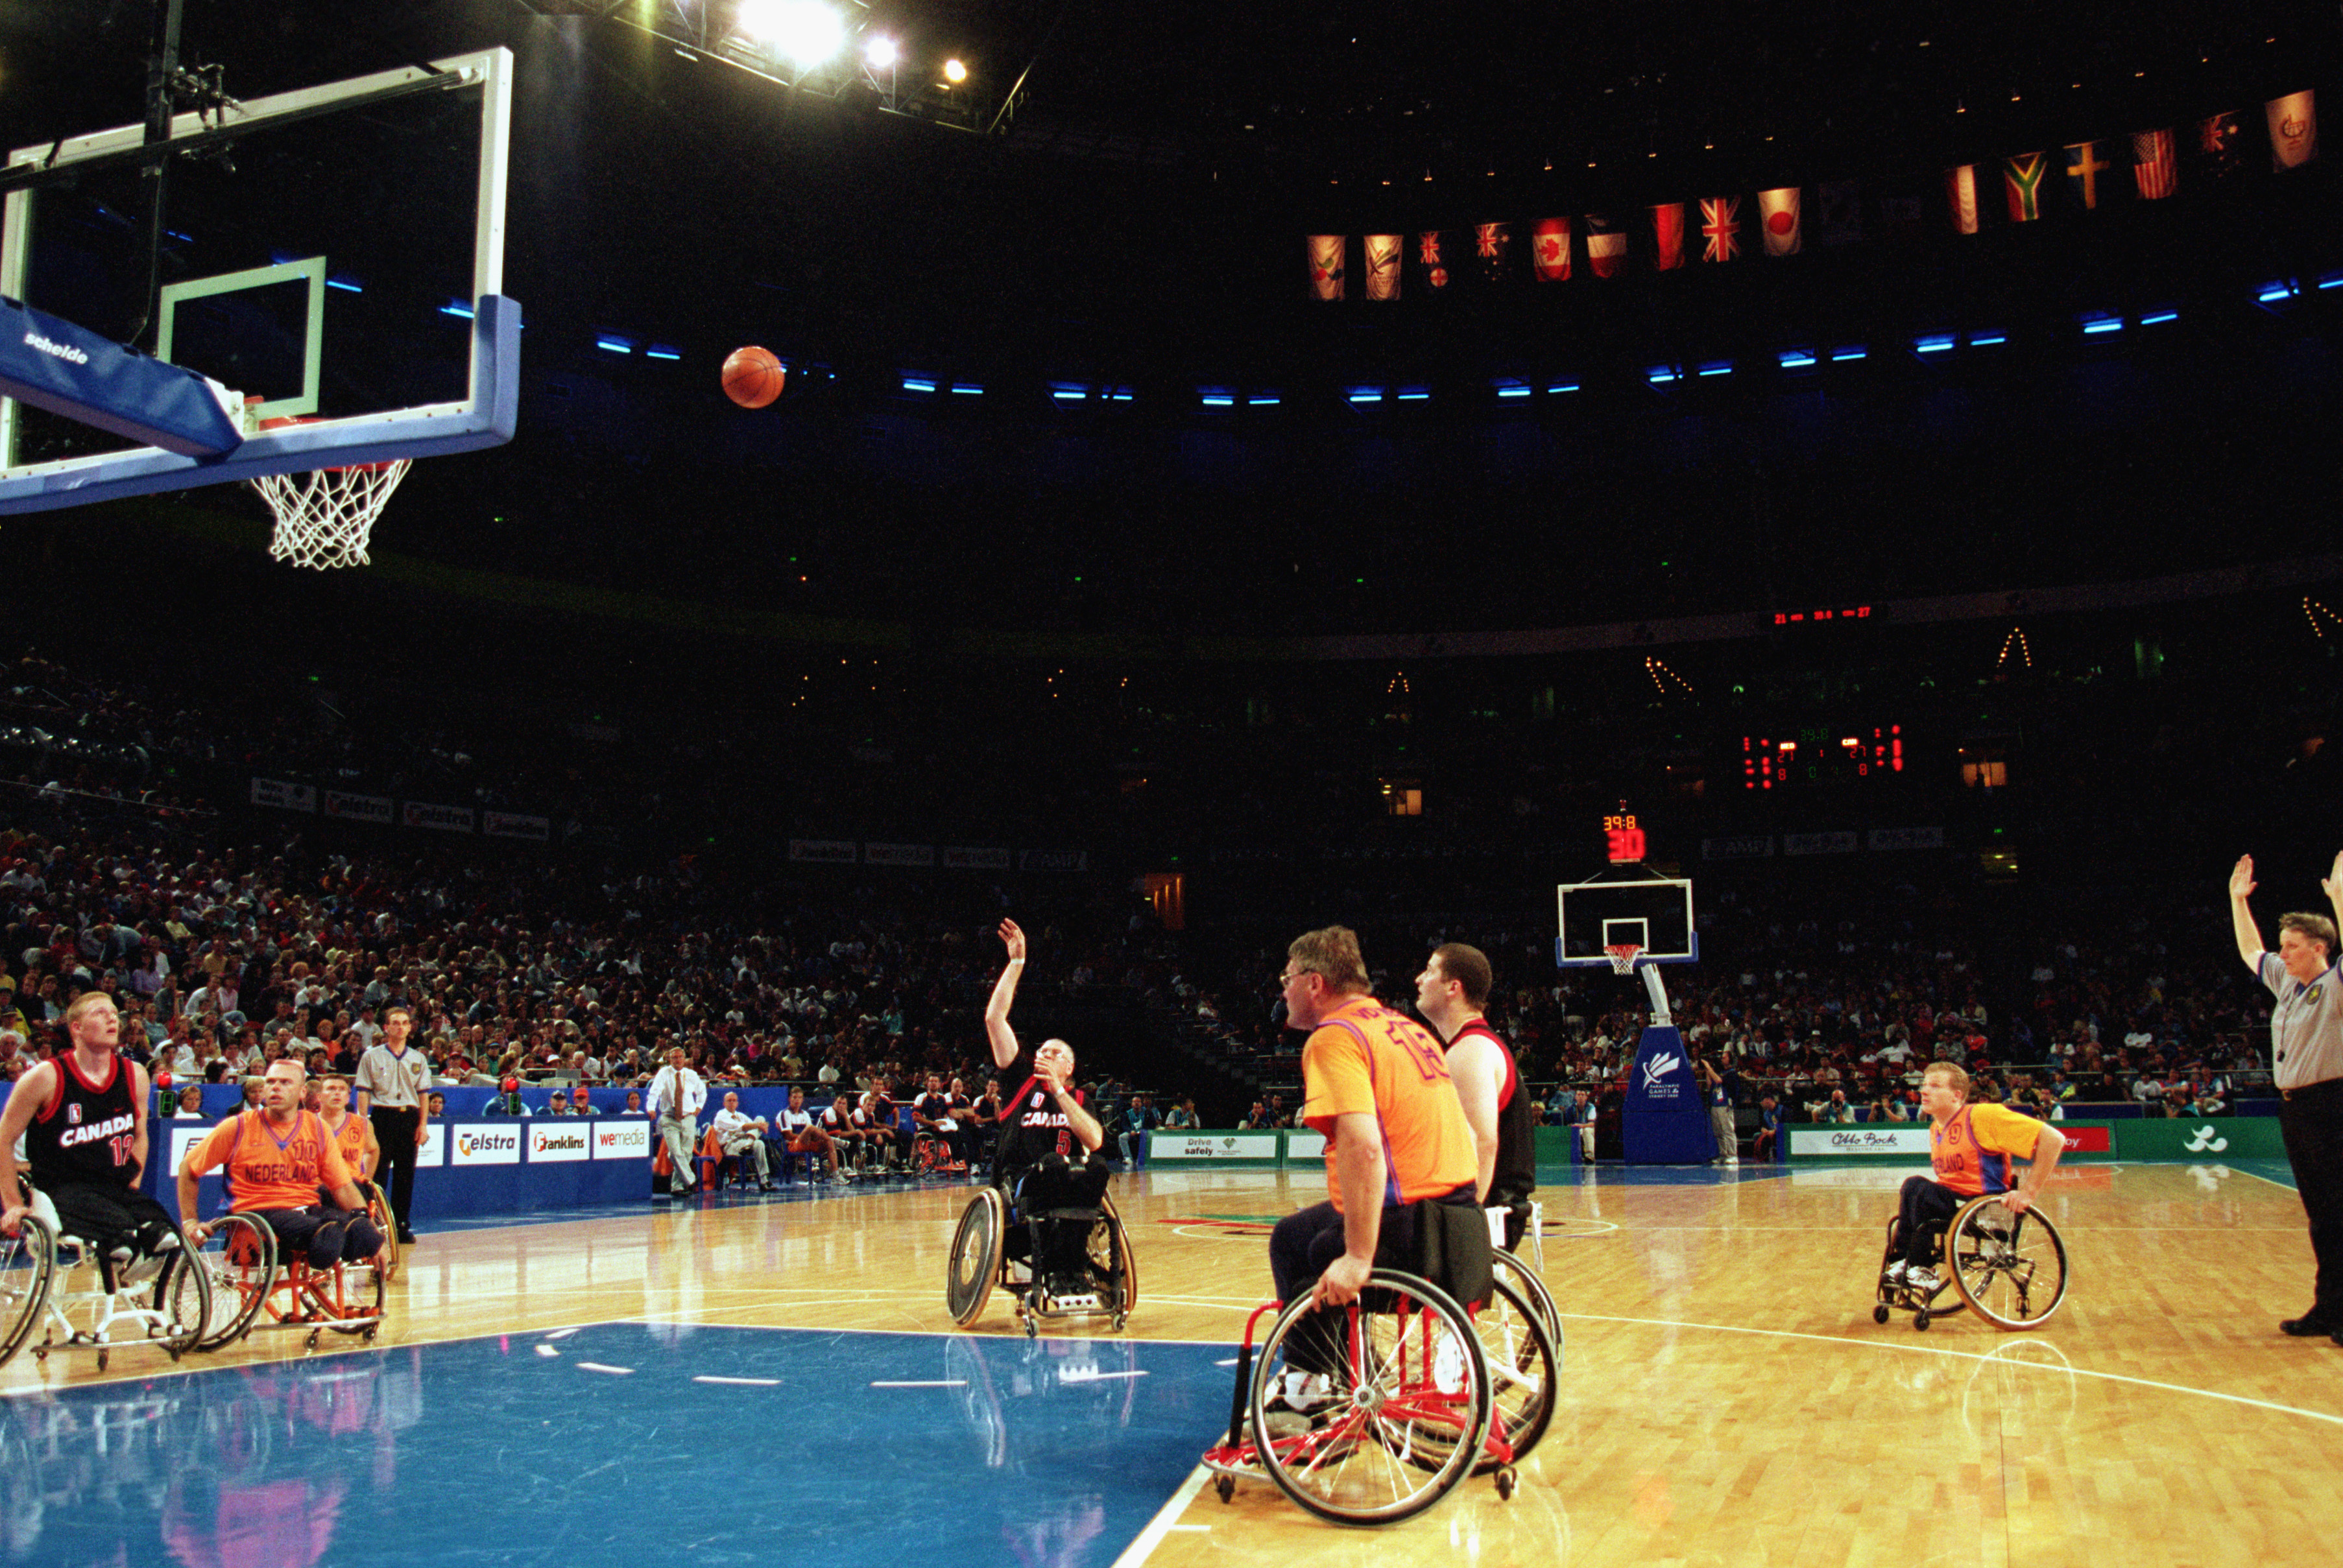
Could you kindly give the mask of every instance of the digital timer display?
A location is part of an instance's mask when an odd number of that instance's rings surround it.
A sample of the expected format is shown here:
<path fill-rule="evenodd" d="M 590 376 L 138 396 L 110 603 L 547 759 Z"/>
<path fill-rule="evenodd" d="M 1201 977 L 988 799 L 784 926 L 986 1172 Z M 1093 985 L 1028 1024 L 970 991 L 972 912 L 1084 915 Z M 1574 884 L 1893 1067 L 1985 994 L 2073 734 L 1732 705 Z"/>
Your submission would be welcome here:
<path fill-rule="evenodd" d="M 1645 835 L 1634 814 L 1621 812 L 1604 815 L 1604 823 L 1609 862 L 1615 864 L 1639 862 L 1644 859 L 1646 849 Z"/>
<path fill-rule="evenodd" d="M 1754 791 L 1880 777 L 1903 772 L 1906 759 L 1901 725 L 1885 725 L 1850 733 L 1835 729 L 1801 729 L 1793 739 L 1745 735 L 1741 745 L 1744 789 Z"/>

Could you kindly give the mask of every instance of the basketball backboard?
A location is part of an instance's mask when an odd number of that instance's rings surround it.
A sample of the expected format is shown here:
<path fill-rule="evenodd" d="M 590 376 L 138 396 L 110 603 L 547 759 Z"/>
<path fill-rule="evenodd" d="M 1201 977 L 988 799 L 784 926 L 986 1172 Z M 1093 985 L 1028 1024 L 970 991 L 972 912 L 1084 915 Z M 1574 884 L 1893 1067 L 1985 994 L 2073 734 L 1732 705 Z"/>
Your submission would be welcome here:
<path fill-rule="evenodd" d="M 1615 867 L 1614 874 L 1557 888 L 1558 916 L 1557 964 L 1564 968 L 1611 964 L 1610 948 L 1631 943 L 1640 949 L 1636 962 L 1679 963 L 1697 960 L 1698 945 L 1691 880 L 1656 877 L 1642 865 Z"/>
<path fill-rule="evenodd" d="M 233 449 L 199 457 L 143 444 L 116 429 L 0 396 L 0 515 L 285 473 L 468 450 L 510 439 L 518 409 L 518 307 L 501 294 L 513 65 L 501 47 L 378 74 L 174 116 L 159 251 L 147 244 L 144 126 L 128 126 L 13 151 L 0 177 L 0 297 L 208 377 L 252 405 L 253 427 Z M 297 416 L 310 421 L 261 432 L 258 419 Z"/>

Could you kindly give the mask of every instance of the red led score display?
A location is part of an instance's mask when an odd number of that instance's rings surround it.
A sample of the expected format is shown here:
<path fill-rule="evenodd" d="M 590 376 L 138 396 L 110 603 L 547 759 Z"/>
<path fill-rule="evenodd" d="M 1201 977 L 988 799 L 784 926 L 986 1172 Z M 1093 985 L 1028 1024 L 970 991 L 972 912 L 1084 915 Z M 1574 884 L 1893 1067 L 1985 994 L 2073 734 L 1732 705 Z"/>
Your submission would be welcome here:
<path fill-rule="evenodd" d="M 1619 813 L 1606 815 L 1604 819 L 1609 861 L 1614 864 L 1639 862 L 1644 859 L 1646 849 L 1645 835 L 1634 814 Z"/>
<path fill-rule="evenodd" d="M 1863 605 L 1850 608 L 1810 609 L 1774 613 L 1774 625 L 1784 626 L 1797 623 L 1814 623 L 1858 620 L 1870 618 L 1873 607 Z"/>
<path fill-rule="evenodd" d="M 1901 725 L 1887 725 L 1852 734 L 1828 729 L 1803 729 L 1795 739 L 1744 736 L 1742 754 L 1745 789 L 1755 791 L 1868 779 L 1903 772 L 1906 762 Z"/>

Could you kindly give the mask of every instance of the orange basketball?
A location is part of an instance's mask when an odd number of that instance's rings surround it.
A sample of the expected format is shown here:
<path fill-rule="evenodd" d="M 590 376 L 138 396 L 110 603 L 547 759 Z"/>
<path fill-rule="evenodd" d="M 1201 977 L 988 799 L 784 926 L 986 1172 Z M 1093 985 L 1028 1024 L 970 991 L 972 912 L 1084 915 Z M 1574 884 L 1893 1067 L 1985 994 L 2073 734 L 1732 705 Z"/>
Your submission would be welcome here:
<path fill-rule="evenodd" d="M 722 384 L 725 394 L 735 403 L 746 408 L 761 408 L 774 402 L 782 392 L 786 372 L 776 356 L 763 347 L 749 346 L 736 349 L 725 360 L 722 368 Z"/>

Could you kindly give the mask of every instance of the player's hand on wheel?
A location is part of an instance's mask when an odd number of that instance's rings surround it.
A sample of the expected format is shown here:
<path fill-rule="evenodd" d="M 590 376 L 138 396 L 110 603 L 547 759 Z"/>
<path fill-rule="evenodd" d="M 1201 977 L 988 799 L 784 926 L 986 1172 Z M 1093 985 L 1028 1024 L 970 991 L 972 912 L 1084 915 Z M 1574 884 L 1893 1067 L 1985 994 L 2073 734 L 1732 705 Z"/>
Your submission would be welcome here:
<path fill-rule="evenodd" d="M 1346 1254 L 1330 1263 L 1312 1291 L 1313 1307 L 1343 1306 L 1354 1302 L 1366 1284 L 1373 1270 L 1372 1260 L 1361 1260 Z"/>

